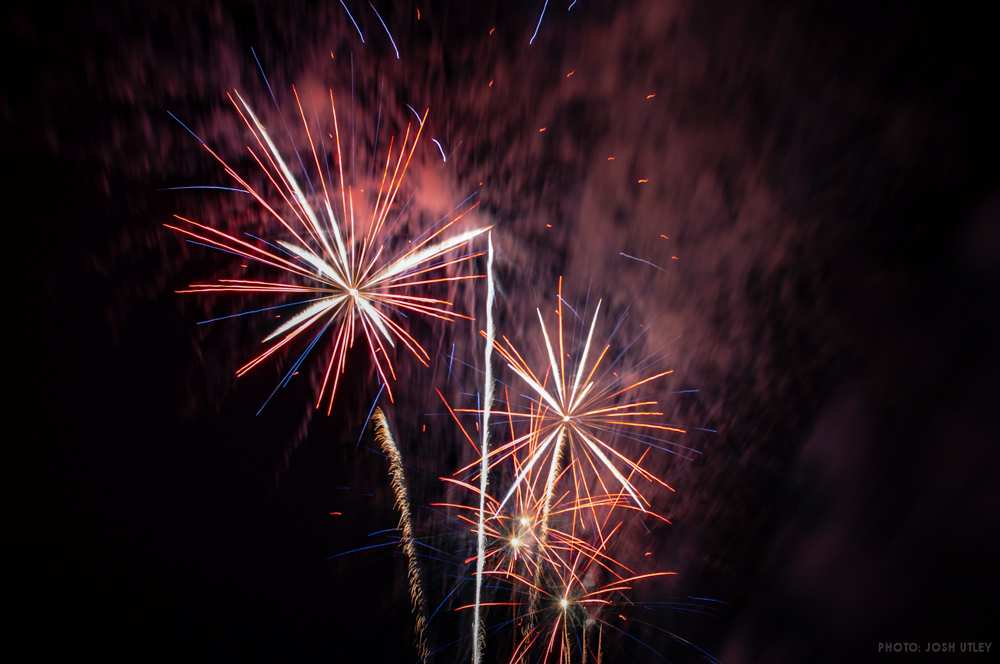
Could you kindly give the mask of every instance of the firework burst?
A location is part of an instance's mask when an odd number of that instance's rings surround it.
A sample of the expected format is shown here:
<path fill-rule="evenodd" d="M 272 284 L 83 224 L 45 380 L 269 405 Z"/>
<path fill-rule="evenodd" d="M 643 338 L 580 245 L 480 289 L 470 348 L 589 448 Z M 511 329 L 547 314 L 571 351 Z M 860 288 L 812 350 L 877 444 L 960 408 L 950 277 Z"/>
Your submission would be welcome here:
<path fill-rule="evenodd" d="M 469 464 L 455 473 L 456 478 L 479 467 L 480 489 L 455 478 L 444 478 L 479 493 L 481 515 L 487 502 L 493 515 L 488 524 L 479 523 L 477 582 L 486 574 L 514 575 L 521 580 L 534 579 L 525 585 L 528 598 L 523 631 L 526 639 L 535 632 L 535 620 L 550 592 L 544 589 L 545 569 L 557 569 L 574 582 L 576 563 L 560 566 L 560 552 L 570 552 L 622 580 L 621 569 L 631 573 L 629 567 L 606 554 L 608 543 L 620 532 L 621 522 L 609 529 L 609 520 L 616 509 L 633 509 L 669 522 L 651 509 L 651 502 L 634 483 L 639 478 L 673 491 L 671 486 L 643 467 L 646 453 L 634 460 L 609 443 L 616 430 L 685 433 L 685 429 L 649 419 L 662 417 L 655 401 L 635 399 L 632 395 L 637 388 L 673 373 L 668 369 L 625 384 L 615 372 L 600 371 L 611 344 L 605 345 L 592 364 L 588 364 L 601 305 L 598 301 L 575 366 L 567 367 L 568 351 L 564 333 L 562 281 L 560 277 L 556 294 L 556 331 L 551 335 L 540 309 L 536 312 L 548 362 L 544 372 L 535 372 L 506 335 L 495 349 L 507 362 L 509 367 L 532 391 L 526 410 L 515 410 L 506 390 L 506 409 L 493 411 L 499 417 L 507 416 L 510 428 L 510 442 L 480 452 L 480 462 Z M 484 478 L 491 468 L 508 459 L 513 463 L 515 479 L 501 499 L 486 496 Z M 554 513 L 571 515 L 568 529 L 553 529 L 550 522 Z M 585 513 L 596 540 L 589 543 L 576 532 L 587 529 Z M 457 421 L 460 413 L 485 413 L 485 409 L 448 409 Z M 514 420 L 528 421 L 528 433 L 517 436 Z M 569 487 L 560 496 L 555 489 L 562 479 Z M 495 558 L 491 571 L 483 570 L 483 560 Z M 604 479 L 608 472 L 615 480 L 616 493 Z M 516 509 L 510 513 L 503 511 L 513 498 Z M 489 550 L 484 546 L 484 534 L 493 540 Z M 524 567 L 523 574 L 515 571 L 519 564 Z M 482 605 L 477 594 L 476 613 Z"/>
<path fill-rule="evenodd" d="M 430 358 L 423 346 L 399 321 L 407 313 L 445 321 L 471 317 L 453 310 L 451 301 L 424 294 L 423 289 L 448 282 L 478 279 L 483 275 L 446 276 L 448 268 L 477 258 L 481 252 L 452 257 L 489 228 L 474 228 L 452 235 L 445 234 L 479 204 L 473 204 L 412 242 L 405 251 L 394 253 L 390 243 L 394 206 L 424 129 L 428 111 L 421 116 L 415 128 L 409 123 L 395 152 L 396 137 L 391 138 L 374 201 L 367 201 L 371 213 L 356 219 L 355 187 L 345 184 L 337 111 L 332 89 L 328 97 L 338 184 L 320 165 L 330 158 L 321 144 L 319 151 L 296 88 L 292 89 L 321 189 L 315 195 L 307 195 L 256 113 L 236 90 L 226 95 L 253 139 L 246 149 L 264 176 L 264 185 L 257 189 L 200 138 L 201 145 L 256 202 L 272 224 L 273 237 L 244 239 L 176 214 L 177 223 L 165 227 L 198 242 L 260 264 L 282 275 L 276 280 L 221 279 L 191 285 L 179 293 L 296 296 L 302 299 L 234 314 L 225 318 L 295 306 L 298 310 L 263 339 L 267 347 L 235 372 L 239 378 L 294 344 L 313 336 L 276 389 L 283 387 L 322 338 L 333 338 L 315 407 L 327 401 L 326 412 L 331 412 L 349 351 L 357 338 L 363 338 L 380 381 L 393 401 L 391 384 L 397 375 L 389 352 L 400 342 L 421 365 L 428 366 Z"/>
<path fill-rule="evenodd" d="M 506 417 L 506 442 L 497 446 L 502 456 L 491 463 L 510 462 L 519 482 L 513 486 L 507 500 L 484 492 L 474 483 L 455 476 L 441 478 L 446 484 L 472 496 L 473 500 L 431 503 L 434 507 L 445 508 L 472 534 L 479 530 L 480 505 L 485 504 L 484 545 L 481 551 L 465 559 L 466 566 L 477 561 L 476 577 L 507 585 L 508 591 L 489 601 L 478 600 L 457 610 L 491 607 L 510 608 L 514 613 L 513 621 L 520 626 L 511 648 L 510 662 L 524 661 L 532 653 L 567 663 L 573 650 L 570 643 L 582 644 L 583 658 L 599 659 L 604 628 L 620 629 L 602 618 L 602 611 L 628 603 L 626 591 L 636 582 L 674 572 L 642 572 L 615 554 L 625 530 L 625 513 L 639 513 L 669 525 L 670 520 L 646 506 L 636 506 L 626 489 L 642 469 L 649 451 L 643 452 L 623 474 L 624 483 L 611 490 L 591 490 L 584 477 L 598 470 L 581 455 L 567 454 L 555 474 L 542 463 L 532 463 L 553 428 L 532 403 L 529 408 L 530 417 L 519 423 L 511 409 L 499 411 Z M 504 388 L 504 399 L 510 403 L 509 388 Z"/>
<path fill-rule="evenodd" d="M 610 523 L 618 509 L 633 509 L 625 493 L 580 495 L 570 479 L 575 461 L 563 468 L 554 484 L 562 487 L 551 502 L 548 514 L 549 524 L 543 524 L 544 498 L 532 488 L 538 478 L 529 476 L 526 491 L 518 493 L 505 510 L 500 510 L 500 502 L 495 496 L 487 494 L 484 499 L 489 515 L 484 525 L 485 539 L 484 558 L 488 567 L 483 573 L 495 574 L 502 573 L 536 577 L 541 575 L 545 566 L 561 567 L 568 572 L 571 568 L 560 562 L 560 555 L 572 553 L 583 557 L 609 574 L 620 576 L 634 571 L 628 565 L 612 556 L 609 548 L 624 523 L 620 520 Z M 478 506 L 457 502 L 434 502 L 432 506 L 456 511 L 455 517 L 475 533 L 479 525 L 473 515 L 479 511 Z M 449 477 L 442 477 L 442 481 L 478 496 L 482 495 L 474 485 Z M 658 513 L 646 510 L 645 514 L 668 525 L 670 520 Z M 469 556 L 463 563 L 469 564 L 479 556 Z M 587 537 L 595 537 L 597 544 L 592 544 Z M 553 526 L 555 518 L 563 522 Z M 587 516 L 595 517 L 592 523 Z"/>
<path fill-rule="evenodd" d="M 589 470 L 607 496 L 612 493 L 603 479 L 602 469 L 606 470 L 632 500 L 636 509 L 646 512 L 651 504 L 630 477 L 636 476 L 672 491 L 673 487 L 643 467 L 640 460 L 630 458 L 610 444 L 611 435 L 618 429 L 686 434 L 685 428 L 650 420 L 664 416 L 654 400 L 633 400 L 631 395 L 639 387 L 671 374 L 672 370 L 661 371 L 626 384 L 612 372 L 610 377 L 600 373 L 610 345 L 606 344 L 592 364 L 587 365 L 592 353 L 593 337 L 601 306 L 598 302 L 575 368 L 565 366 L 568 355 L 564 336 L 562 282 L 560 278 L 557 290 L 555 346 L 540 310 L 536 310 L 548 363 L 541 377 L 530 366 L 509 338 L 503 335 L 495 349 L 507 362 L 509 367 L 532 391 L 527 410 L 514 410 L 508 397 L 508 409 L 494 411 L 495 415 L 531 421 L 531 431 L 489 451 L 490 468 L 508 459 L 521 458 L 515 479 L 498 505 L 498 512 L 518 492 L 543 458 L 550 459 L 543 492 L 543 528 L 551 505 L 556 480 L 569 455 L 577 484 L 588 493 L 589 483 L 575 473 Z M 456 476 L 471 471 L 476 463 L 457 470 Z M 456 413 L 481 412 L 477 409 L 460 409 Z"/>
<path fill-rule="evenodd" d="M 671 571 L 640 572 L 611 553 L 621 538 L 624 523 L 617 510 L 629 501 L 623 490 L 608 496 L 594 496 L 592 500 L 582 500 L 575 495 L 568 467 L 557 477 L 558 497 L 553 500 L 547 537 L 541 537 L 542 498 L 527 491 L 513 501 L 510 513 L 496 513 L 486 526 L 489 541 L 486 555 L 489 565 L 481 574 L 506 588 L 495 601 L 483 602 L 482 606 L 509 608 L 513 613 L 512 622 L 522 626 L 515 633 L 509 660 L 512 664 L 527 660 L 532 653 L 541 661 L 570 662 L 574 653 L 581 653 L 580 661 L 599 661 L 604 628 L 621 630 L 608 619 L 624 615 L 611 609 L 629 607 L 628 592 L 638 583 L 649 579 L 676 575 Z M 474 532 L 476 523 L 471 515 L 478 509 L 474 506 L 457 503 L 437 503 L 457 512 L 457 518 Z M 584 514 L 599 515 L 601 529 L 578 527 Z M 442 479 L 477 494 L 476 487 L 451 478 Z M 488 495 L 485 501 L 495 510 L 500 500 Z M 476 603 L 457 607 L 456 611 L 475 610 Z"/>

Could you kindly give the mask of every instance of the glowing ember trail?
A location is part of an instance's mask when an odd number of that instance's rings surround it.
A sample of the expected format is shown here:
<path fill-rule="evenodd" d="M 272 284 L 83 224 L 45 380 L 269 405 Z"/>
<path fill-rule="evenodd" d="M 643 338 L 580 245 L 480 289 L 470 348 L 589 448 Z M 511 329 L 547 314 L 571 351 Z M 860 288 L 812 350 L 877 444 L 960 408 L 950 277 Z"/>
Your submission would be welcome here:
<path fill-rule="evenodd" d="M 428 648 L 426 632 L 427 621 L 426 617 L 427 611 L 426 602 L 423 591 L 423 585 L 413 532 L 411 511 L 405 474 L 401 456 L 389 430 L 388 423 L 382 410 L 377 408 L 373 417 L 376 442 L 388 459 L 395 504 L 400 516 L 400 543 L 407 560 L 407 573 L 409 585 L 411 605 L 415 618 L 415 632 L 418 654 L 421 661 L 426 661 L 428 656 Z"/>

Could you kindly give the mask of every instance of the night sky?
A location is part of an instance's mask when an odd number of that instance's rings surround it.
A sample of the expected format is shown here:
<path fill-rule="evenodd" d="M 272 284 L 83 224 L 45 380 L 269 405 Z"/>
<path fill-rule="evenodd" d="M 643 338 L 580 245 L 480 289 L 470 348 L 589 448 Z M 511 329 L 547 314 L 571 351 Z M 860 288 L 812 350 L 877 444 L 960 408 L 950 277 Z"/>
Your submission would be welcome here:
<path fill-rule="evenodd" d="M 472 193 L 480 203 L 473 222 L 495 225 L 499 329 L 522 338 L 536 333 L 534 307 L 552 307 L 556 279 L 564 274 L 567 302 L 579 307 L 602 297 L 615 351 L 634 341 L 624 372 L 649 364 L 676 371 L 652 392 L 670 418 L 690 427 L 684 454 L 651 454 L 650 466 L 678 490 L 653 500 L 673 525 L 631 523 L 618 553 L 680 574 L 636 587 L 635 600 L 619 633 L 604 632 L 606 662 L 773 662 L 878 660 L 879 641 L 997 643 L 997 337 L 1000 228 L 993 37 L 983 17 L 898 3 L 580 2 L 523 3 L 379 2 L 400 58 L 367 2 L 349 2 L 365 44 L 339 3 L 84 4 L 3 8 L 6 210 L 17 287 L 6 325 L 14 330 L 7 445 L 30 458 L 6 468 L 20 488 L 9 502 L 28 564 L 9 569 L 19 592 L 9 603 L 38 662 L 67 656 L 105 661 L 416 661 L 404 558 L 396 546 L 330 558 L 380 540 L 367 534 L 398 525 L 384 460 L 363 425 L 379 386 L 366 356 L 352 355 L 331 417 L 312 409 L 322 363 L 311 363 L 256 416 L 293 356 L 237 380 L 232 377 L 274 325 L 244 318 L 201 327 L 195 322 L 241 309 L 237 302 L 176 294 L 192 281 L 222 276 L 233 260 L 187 244 L 163 227 L 176 212 L 242 231 L 263 224 L 243 197 L 171 187 L 232 183 L 168 110 L 227 157 L 238 158 L 248 138 L 224 93 L 238 87 L 276 123 L 296 121 L 292 83 L 312 107 L 333 85 L 342 101 L 353 177 L 370 178 L 370 141 L 430 106 L 427 136 L 414 159 L 402 229 L 415 236 Z M 475 542 L 430 503 L 457 496 L 437 479 L 473 459 L 434 390 L 467 407 L 481 388 L 483 289 L 477 281 L 448 290 L 478 321 L 447 325 L 407 319 L 433 359 L 426 370 L 402 354 L 395 403 L 382 402 L 407 464 L 417 532 L 461 562 Z M 470 613 L 450 610 L 472 597 L 467 583 L 430 623 L 433 662 L 470 661 Z M 422 560 L 432 608 L 456 585 L 456 565 Z M 487 633 L 486 661 L 508 661 L 513 635 L 510 627 Z M 501 609 L 485 613 L 488 630 L 506 620 Z"/>

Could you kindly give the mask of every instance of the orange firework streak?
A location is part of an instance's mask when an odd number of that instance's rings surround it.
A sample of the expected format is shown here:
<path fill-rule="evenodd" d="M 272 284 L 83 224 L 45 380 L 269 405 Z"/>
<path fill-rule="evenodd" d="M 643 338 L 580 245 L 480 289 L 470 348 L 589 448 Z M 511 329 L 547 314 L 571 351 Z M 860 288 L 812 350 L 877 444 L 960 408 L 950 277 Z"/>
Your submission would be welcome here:
<path fill-rule="evenodd" d="M 331 412 L 341 375 L 345 372 L 347 355 L 357 337 L 363 336 L 377 374 L 393 401 L 391 382 L 397 377 L 388 350 L 399 342 L 424 366 L 429 366 L 429 355 L 421 344 L 394 319 L 393 313 L 409 312 L 450 322 L 471 317 L 451 310 L 452 302 L 420 294 L 413 290 L 447 282 L 480 279 L 484 275 L 433 276 L 441 270 L 482 256 L 482 251 L 445 260 L 445 255 L 462 249 L 489 228 L 477 228 L 443 238 L 443 234 L 479 205 L 472 204 L 401 254 L 386 259 L 387 223 L 422 133 L 428 110 L 413 133 L 410 123 L 394 155 L 395 136 L 390 140 L 377 197 L 363 233 L 358 232 L 354 209 L 353 187 L 345 184 L 336 107 L 332 89 L 329 97 L 336 151 L 339 197 L 333 191 L 335 183 L 327 181 L 297 90 L 292 89 L 321 187 L 319 203 L 309 201 L 260 120 L 237 91 L 226 94 L 254 140 L 246 147 L 274 196 L 269 203 L 267 192 L 256 189 L 203 141 L 202 146 L 259 205 L 286 238 L 253 243 L 179 215 L 174 215 L 181 225 L 165 224 L 172 231 L 282 272 L 284 281 L 258 281 L 234 278 L 193 284 L 178 293 L 307 294 L 312 298 L 295 304 L 305 305 L 262 340 L 271 345 L 236 371 L 237 378 L 244 375 L 310 330 L 318 330 L 314 343 L 329 329 L 333 342 L 316 402 L 317 409 L 328 393 L 327 415 Z"/>

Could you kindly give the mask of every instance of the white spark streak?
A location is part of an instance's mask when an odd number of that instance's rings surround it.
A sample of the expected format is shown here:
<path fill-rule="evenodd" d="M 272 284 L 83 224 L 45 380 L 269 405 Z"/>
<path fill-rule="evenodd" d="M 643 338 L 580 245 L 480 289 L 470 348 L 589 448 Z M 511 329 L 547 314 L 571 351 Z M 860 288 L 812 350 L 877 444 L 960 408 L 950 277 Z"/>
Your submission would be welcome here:
<path fill-rule="evenodd" d="M 492 233 L 487 236 L 488 249 L 487 258 L 487 294 L 486 313 L 487 317 L 486 334 L 484 391 L 484 400 L 481 431 L 480 501 L 477 540 L 477 565 L 473 629 L 474 635 L 473 663 L 480 664 L 484 643 L 484 635 L 480 617 L 480 612 L 482 577 L 484 572 L 486 539 L 485 534 L 485 502 L 487 490 L 489 465 L 488 460 L 489 430 L 489 420 L 494 390 L 491 359 L 495 337 L 493 314 L 493 308 L 495 293 L 493 274 L 493 252 Z"/>

